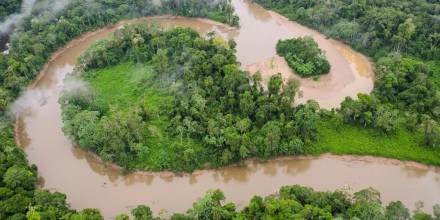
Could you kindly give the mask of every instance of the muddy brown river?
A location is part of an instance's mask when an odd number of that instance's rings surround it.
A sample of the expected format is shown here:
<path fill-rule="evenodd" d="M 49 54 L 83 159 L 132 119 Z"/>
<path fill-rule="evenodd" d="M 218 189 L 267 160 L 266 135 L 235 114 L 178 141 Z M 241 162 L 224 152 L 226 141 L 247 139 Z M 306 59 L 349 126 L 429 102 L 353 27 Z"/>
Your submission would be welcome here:
<path fill-rule="evenodd" d="M 319 33 L 297 24 L 247 1 L 234 0 L 233 3 L 241 20 L 241 28 L 237 30 L 208 20 L 170 17 L 157 17 L 127 21 L 84 36 L 80 39 L 73 41 L 65 48 L 57 52 L 46 65 L 39 78 L 17 102 L 13 108 L 19 113 L 16 130 L 18 143 L 23 146 L 31 164 L 37 164 L 44 188 L 65 193 L 73 209 L 99 208 L 107 219 L 112 219 L 119 213 L 128 211 L 139 204 L 145 204 L 151 207 L 155 213 L 165 216 L 174 212 L 182 212 L 191 207 L 192 203 L 209 189 L 218 188 L 224 191 L 228 201 L 232 201 L 241 206 L 247 203 L 253 195 L 264 195 L 273 194 L 282 185 L 302 184 L 321 190 L 345 189 L 351 192 L 369 187 L 377 188 L 382 194 L 383 201 L 400 200 L 410 207 L 414 207 L 414 203 L 420 200 L 424 202 L 427 212 L 436 203 L 440 203 L 440 169 L 413 163 L 367 157 L 333 156 L 283 158 L 264 163 L 249 161 L 245 166 L 224 168 L 216 170 L 205 170 L 186 175 L 177 175 L 169 173 L 135 173 L 123 176 L 117 168 L 105 166 L 90 154 L 72 146 L 70 141 L 63 135 L 60 107 L 57 101 L 63 85 L 62 81 L 66 74 L 70 73 L 77 58 L 89 45 L 97 40 L 110 37 L 112 32 L 126 23 L 155 22 L 165 26 L 184 26 L 193 28 L 203 34 L 214 29 L 225 37 L 234 38 L 237 43 L 237 56 L 243 68 L 254 70 L 260 69 L 265 77 L 279 70 L 286 70 L 284 61 L 275 55 L 275 47 L 277 40 L 295 36 L 311 35 L 325 51 L 332 66 L 331 73 L 317 81 L 301 80 L 304 95 L 300 101 L 310 98 L 318 100 L 323 107 L 337 107 L 344 96 L 354 96 L 359 92 L 370 92 L 373 86 L 372 66 L 368 59 L 340 43 L 327 39 Z M 285 77 L 294 77 L 293 73 L 283 72 Z"/>

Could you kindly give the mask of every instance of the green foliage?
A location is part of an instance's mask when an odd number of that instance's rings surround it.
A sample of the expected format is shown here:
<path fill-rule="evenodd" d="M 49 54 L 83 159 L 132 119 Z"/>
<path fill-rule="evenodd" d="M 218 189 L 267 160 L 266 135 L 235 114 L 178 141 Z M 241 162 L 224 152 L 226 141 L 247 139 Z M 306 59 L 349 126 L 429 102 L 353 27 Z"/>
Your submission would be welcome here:
<path fill-rule="evenodd" d="M 19 12 L 21 7 L 22 3 L 23 0 L 3 0 L 1 1 L 0 2 L 0 22 L 4 20 L 4 18 L 11 14 L 13 14 Z"/>
<path fill-rule="evenodd" d="M 356 101 L 351 98 L 352 97 L 347 97 L 341 105 L 341 108 L 338 110 L 342 117 L 345 122 L 360 125 L 364 127 L 373 127 L 388 134 L 395 132 L 398 126 L 398 115 L 397 111 L 386 105 L 380 103 L 374 96 L 370 96 L 362 94 L 359 94 Z"/>
<path fill-rule="evenodd" d="M 36 189 L 37 179 L 36 167 L 28 167 L 23 151 L 15 145 L 14 132 L 8 121 L 0 121 L 0 150 L 0 219 L 33 219 L 60 219 L 65 216 L 72 214 L 72 212 L 67 204 L 65 195 L 58 193 L 51 193 L 45 190 L 40 190 Z"/>
<path fill-rule="evenodd" d="M 176 0 L 163 0 L 162 3 L 167 9 L 171 12 L 181 16 L 194 17 L 206 17 L 213 20 L 231 25 L 232 26 L 239 26 L 239 17 L 234 14 L 234 9 L 231 4 L 231 0 L 219 0 L 215 1 L 205 0 L 188 0 L 184 1 Z"/>
<path fill-rule="evenodd" d="M 254 196 L 246 206 L 240 211 L 235 211 L 235 205 L 231 203 L 223 205 L 224 196 L 219 190 L 210 191 L 203 197 L 193 204 L 192 209 L 188 210 L 186 214 L 177 213 L 172 216 L 171 220 L 220 219 L 236 219 L 240 220 L 263 219 L 361 219 L 372 220 L 381 219 L 385 220 L 428 219 L 433 219 L 437 216 L 434 212 L 434 217 L 421 211 L 417 211 L 412 217 L 407 208 L 400 202 L 391 202 L 385 208 L 380 201 L 380 194 L 373 189 L 367 189 L 357 192 L 352 196 L 344 191 L 324 192 L 317 192 L 310 188 L 296 185 L 291 186 L 283 186 L 278 194 L 265 197 Z"/>
<path fill-rule="evenodd" d="M 98 210 L 86 210 L 76 213 L 70 209 L 65 200 L 65 196 L 58 193 L 50 193 L 46 191 L 35 190 L 37 182 L 37 172 L 35 167 L 28 167 L 23 151 L 15 145 L 13 126 L 13 121 L 8 120 L 5 114 L 10 105 L 19 94 L 37 75 L 51 54 L 71 40 L 85 33 L 107 25 L 113 24 L 122 19 L 132 18 L 165 13 L 178 14 L 177 10 L 169 9 L 166 4 L 153 4 L 153 1 L 97 0 L 93 1 L 83 0 L 69 0 L 66 7 L 55 13 L 51 7 L 44 7 L 58 2 L 54 0 L 38 0 L 30 17 L 25 19 L 23 23 L 11 37 L 10 54 L 0 54 L 0 181 L 0 219 L 103 219 Z M 132 117 L 135 113 L 114 115 L 107 120 L 106 135 L 111 134 L 115 141 L 111 147 L 113 151 L 119 149 L 118 140 L 121 136 L 133 139 L 130 143 L 138 140 L 136 132 L 124 133 L 118 133 L 109 129 L 119 126 L 137 129 L 139 125 L 137 117 Z M 77 128 L 83 140 L 88 140 L 82 144 L 94 148 L 97 140 L 88 136 L 88 132 L 103 130 L 90 123 L 96 120 L 98 109 L 94 109 L 82 115 L 90 122 L 82 124 L 78 121 L 73 121 L 68 129 Z M 203 10 L 194 12 L 191 16 L 201 16 L 208 17 L 207 13 L 214 13 L 224 21 L 236 23 L 237 21 L 233 14 L 233 9 L 228 2 L 224 2 L 217 7 L 208 7 L 208 4 L 202 4 Z M 5 16 L 19 11 L 22 0 L 0 0 L 0 22 Z M 88 93 L 87 90 L 81 90 L 74 98 L 77 105 L 84 105 L 94 99 L 94 94 Z M 105 51 L 97 45 L 96 49 L 106 60 L 93 64 L 98 66 L 115 62 L 116 57 L 106 57 Z M 130 149 L 139 149 L 146 151 L 144 147 L 137 145 L 132 145 Z M 70 108 L 68 114 L 74 115 L 78 109 Z M 185 8 L 180 8 L 178 13 L 187 13 Z M 112 158 L 111 151 L 103 158 Z M 122 154 L 120 160 L 128 160 Z M 178 1 L 184 3 L 190 0 Z M 118 121 L 123 123 L 115 125 Z"/>
<path fill-rule="evenodd" d="M 408 209 L 404 206 L 402 202 L 398 201 L 396 202 L 390 202 L 386 208 L 385 214 L 385 218 L 388 220 L 405 220 L 410 219 L 410 214 Z"/>
<path fill-rule="evenodd" d="M 314 28 L 332 37 L 343 40 L 353 46 L 354 48 L 365 52 L 373 57 L 378 58 L 391 51 L 396 51 L 426 60 L 434 60 L 438 57 L 440 52 L 439 41 L 440 26 L 437 19 L 437 14 L 438 2 L 434 1 L 426 1 L 398 0 L 382 1 L 378 0 L 368 1 L 364 0 L 354 1 L 335 0 L 333 1 L 317 1 L 285 0 L 274 1 L 272 0 L 253 0 L 265 7 L 276 10 L 290 19 Z"/>
<path fill-rule="evenodd" d="M 304 153 L 306 148 L 316 137 L 316 125 L 319 107 L 315 101 L 294 107 L 292 104 L 298 90 L 298 82 L 290 80 L 284 85 L 280 74 L 273 76 L 268 85 L 268 91 L 264 90 L 259 79 L 249 77 L 247 73 L 240 70 L 233 50 L 217 43 L 216 37 L 202 38 L 195 32 L 189 29 L 179 28 L 164 31 L 152 26 L 131 26 L 118 31 L 112 40 L 98 42 L 81 56 L 76 76 L 86 80 L 87 88 L 64 93 L 60 100 L 63 109 L 64 131 L 84 148 L 95 152 L 105 160 L 115 162 L 128 169 L 191 171 L 208 163 L 213 167 L 233 163 L 252 156 L 267 158 L 279 155 Z M 135 42 L 144 42 L 139 48 Z"/>
<path fill-rule="evenodd" d="M 436 165 L 440 165 L 440 153 L 439 148 L 435 149 L 423 147 L 424 133 L 421 129 L 413 132 L 401 127 L 391 134 L 386 134 L 373 128 L 365 128 L 355 125 L 351 125 L 326 119 L 318 122 L 318 135 L 317 140 L 307 153 L 315 154 L 330 153 L 341 155 L 346 154 L 363 155 L 367 155 L 406 160 L 415 161 L 427 164 Z"/>
<path fill-rule="evenodd" d="M 21 28 L 18 29 L 17 34 L 12 35 L 9 55 L 0 54 L 0 97 L 2 98 L 0 104 L 0 114 L 4 111 L 6 106 L 15 98 L 23 87 L 33 80 L 51 54 L 59 48 L 63 46 L 69 41 L 85 33 L 107 25 L 113 24 L 120 20 L 125 19 L 166 13 L 171 14 L 195 17 L 206 17 L 212 13 L 221 18 L 219 22 L 227 22 L 234 25 L 238 22 L 237 18 L 234 14 L 234 10 L 229 0 L 222 0 L 215 4 L 209 1 L 201 1 L 185 0 L 181 1 L 167 0 L 163 0 L 161 4 L 155 4 L 151 1 L 101 0 L 92 1 L 84 0 L 69 0 L 67 6 L 63 9 L 55 14 L 51 10 L 43 6 L 54 4 L 55 0 L 41 0 L 37 2 L 36 8 L 33 12 L 34 19 L 26 19 Z M 106 57 L 104 63 L 112 62 L 117 58 L 113 57 Z M 12 0 L 2 1 L 2 4 L 11 2 Z"/>
<path fill-rule="evenodd" d="M 188 215 L 191 219 L 206 220 L 217 219 L 215 220 L 226 219 L 231 219 L 235 214 L 235 204 L 229 203 L 225 205 L 221 205 L 225 198 L 223 194 L 220 190 L 213 190 L 207 192 L 204 197 L 203 197 L 194 203 L 192 208 L 187 211 Z"/>
<path fill-rule="evenodd" d="M 435 8 L 440 7 L 437 1 L 412 1 L 408 0 L 400 1 L 395 0 L 387 1 L 345 1 L 341 0 L 327 1 L 316 1 L 282 0 L 278 1 L 266 0 L 254 0 L 257 2 L 286 16 L 290 19 L 314 28 L 327 35 L 346 42 L 356 49 L 368 54 L 373 57 L 376 62 L 376 83 L 372 94 L 368 96 L 362 95 L 357 101 L 347 98 L 341 105 L 338 117 L 342 117 L 345 122 L 365 127 L 375 128 L 384 133 L 391 134 L 395 132 L 398 127 L 407 127 L 411 132 L 424 130 L 425 136 L 425 146 L 436 147 L 440 138 L 438 132 L 438 126 L 433 123 L 426 124 L 427 116 L 439 123 L 440 102 L 439 89 L 439 65 L 437 57 L 440 57 L 440 43 L 439 39 L 440 27 Z M 292 68 L 297 64 L 293 56 L 285 56 Z M 311 71 L 311 65 L 300 65 L 300 71 Z"/>
<path fill-rule="evenodd" d="M 131 211 L 133 212 L 131 212 L 134 217 L 134 220 L 154 220 L 152 212 L 150 208 L 144 205 L 140 205 Z"/>
<path fill-rule="evenodd" d="M 420 114 L 425 114 L 438 121 L 440 118 L 440 94 L 429 77 L 435 74 L 427 64 L 421 61 L 409 58 L 387 57 L 380 60 L 376 69 L 376 74 L 377 80 L 374 95 L 383 102 L 392 104 L 399 109 L 403 109 Z"/>
<path fill-rule="evenodd" d="M 310 37 L 302 37 L 285 40 L 279 40 L 276 47 L 277 53 L 282 56 L 286 59 L 289 66 L 299 75 L 303 77 L 309 77 L 326 74 L 330 71 L 330 64 L 326 59 L 324 54 L 321 50 L 316 42 Z"/>
<path fill-rule="evenodd" d="M 3 183 L 4 181 L 6 187 L 13 189 L 21 188 L 29 190 L 29 189 L 33 189 L 36 178 L 34 174 L 26 167 L 20 166 L 16 166 L 16 165 L 11 167 L 7 170 L 3 176 Z"/>
<path fill-rule="evenodd" d="M 72 220 L 103 220 L 103 218 L 98 209 L 85 209 L 77 213 L 72 213 L 65 216 L 61 219 Z"/>
<path fill-rule="evenodd" d="M 115 217 L 117 218 L 114 219 L 119 220 L 129 220 L 130 219 L 128 215 L 126 214 L 121 214 Z"/>

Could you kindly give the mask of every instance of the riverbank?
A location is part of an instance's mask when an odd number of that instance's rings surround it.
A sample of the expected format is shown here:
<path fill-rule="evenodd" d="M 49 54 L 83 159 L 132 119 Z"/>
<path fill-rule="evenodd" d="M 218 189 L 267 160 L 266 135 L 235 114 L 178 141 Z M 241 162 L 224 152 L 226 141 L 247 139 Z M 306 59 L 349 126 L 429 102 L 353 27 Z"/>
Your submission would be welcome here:
<path fill-rule="evenodd" d="M 346 124 L 342 125 L 333 123 L 328 121 L 319 122 L 319 133 L 318 140 L 313 145 L 308 153 L 315 154 L 330 153 L 338 155 L 353 155 L 374 156 L 401 160 L 402 161 L 414 161 L 422 164 L 440 166 L 440 150 L 429 149 L 423 146 L 423 135 L 419 132 L 410 132 L 405 129 L 398 129 L 397 134 L 385 135 L 380 133 L 373 129 L 363 128 Z"/>

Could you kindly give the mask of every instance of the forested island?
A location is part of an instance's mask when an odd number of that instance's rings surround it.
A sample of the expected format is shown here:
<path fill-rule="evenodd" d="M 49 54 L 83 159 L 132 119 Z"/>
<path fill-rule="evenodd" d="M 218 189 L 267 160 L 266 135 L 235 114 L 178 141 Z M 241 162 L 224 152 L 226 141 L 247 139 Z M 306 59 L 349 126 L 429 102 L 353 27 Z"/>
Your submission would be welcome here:
<path fill-rule="evenodd" d="M 268 85 L 263 85 L 258 74 L 251 76 L 241 70 L 235 56 L 235 43 L 220 40 L 213 35 L 203 38 L 190 29 L 180 28 L 166 30 L 152 26 L 130 26 L 119 30 L 113 39 L 97 43 L 82 56 L 75 74 L 66 80 L 85 80 L 88 85 L 72 93 L 66 91 L 61 101 L 65 123 L 64 131 L 83 148 L 97 153 L 103 160 L 114 162 L 129 170 L 166 170 L 189 172 L 199 168 L 218 167 L 256 157 L 264 160 L 282 155 L 318 154 L 323 152 L 376 155 L 440 165 L 440 133 L 438 125 L 440 114 L 439 75 L 439 22 L 435 15 L 439 4 L 431 1 L 374 1 L 374 5 L 363 1 L 348 2 L 336 0 L 331 2 L 275 1 L 255 0 L 260 4 L 337 39 L 341 39 L 375 59 L 377 77 L 374 91 L 371 95 L 360 94 L 357 99 L 347 98 L 338 109 L 324 110 L 314 101 L 299 105 L 293 105 L 299 86 L 295 79 L 284 82 L 280 75 L 273 75 Z M 38 177 L 37 166 L 28 166 L 25 154 L 15 145 L 13 119 L 7 112 L 10 105 L 36 76 L 53 52 L 78 36 L 124 19 L 163 14 L 208 18 L 235 26 L 240 25 L 229 0 L 212 5 L 209 1 L 188 1 L 165 0 L 158 4 L 148 1 L 99 0 L 95 1 L 72 0 L 65 9 L 56 12 L 36 10 L 12 36 L 10 54 L 0 56 L 0 110 L 1 116 L 0 139 L 0 219 L 103 219 L 98 209 L 86 209 L 78 212 L 70 209 L 63 194 L 37 188 Z M 440 209 L 435 205 L 432 216 L 418 209 L 412 214 L 398 201 L 384 206 L 380 201 L 379 193 L 371 189 L 360 191 L 352 196 L 342 192 L 318 192 L 299 186 L 285 186 L 277 194 L 266 198 L 254 197 L 244 209 L 238 209 L 234 203 L 224 203 L 224 195 L 219 191 L 212 191 L 195 203 L 187 213 L 175 214 L 171 219 L 290 219 L 440 219 Z M 148 207 L 142 205 L 131 211 L 134 219 L 155 219 Z M 6 8 L 3 17 L 20 9 Z M 128 215 L 122 214 L 117 219 L 128 219 Z"/>
<path fill-rule="evenodd" d="M 278 54 L 286 59 L 288 64 L 295 72 L 297 74 L 303 77 L 319 76 L 320 75 L 327 74 L 330 70 L 331 67 L 325 56 L 324 52 L 320 49 L 317 43 L 310 37 L 306 37 L 302 38 L 296 38 L 285 40 L 280 40 L 277 44 L 276 49 Z"/>
<path fill-rule="evenodd" d="M 78 74 L 90 83 L 89 92 L 67 91 L 61 99 L 63 105 L 65 132 L 83 147 L 93 150 L 105 160 L 109 160 L 129 169 L 191 171 L 208 163 L 211 168 L 237 162 L 250 157 L 267 158 L 280 155 L 305 153 L 304 145 L 315 140 L 319 105 L 314 102 L 292 107 L 298 88 L 298 82 L 292 80 L 283 85 L 281 75 L 274 75 L 264 90 L 259 74 L 250 77 L 240 69 L 234 54 L 234 43 L 222 44 L 214 37 L 207 39 L 199 37 L 197 33 L 187 29 L 177 29 L 163 32 L 152 27 L 136 27 L 127 27 L 116 33 L 114 39 L 100 42 L 89 49 L 80 59 Z"/>
<path fill-rule="evenodd" d="M 62 101 L 64 108 L 65 131 L 79 145 L 96 153 L 106 161 L 112 161 L 129 170 L 171 171 L 189 171 L 209 167 L 218 167 L 239 162 L 245 159 L 256 157 L 264 160 L 283 155 L 317 154 L 326 152 L 384 156 L 436 165 L 440 164 L 440 136 L 437 111 L 440 107 L 440 99 L 433 76 L 438 62 L 433 57 L 439 53 L 437 48 L 424 45 L 425 53 L 414 54 L 409 47 L 404 50 L 397 46 L 385 47 L 395 41 L 381 37 L 373 38 L 389 52 L 385 55 L 368 45 L 359 49 L 374 56 L 377 64 L 375 89 L 372 94 L 359 94 L 356 100 L 348 96 L 341 104 L 340 108 L 329 110 L 320 108 L 317 102 L 312 100 L 305 104 L 293 105 L 299 86 L 297 81 L 282 79 L 281 75 L 273 75 L 267 85 L 262 85 L 259 73 L 252 76 L 241 70 L 234 54 L 234 42 L 229 42 L 219 53 L 205 47 L 193 52 L 190 47 L 199 48 L 199 43 L 191 42 L 191 38 L 161 37 L 141 33 L 135 28 L 130 38 L 122 32 L 109 42 L 101 42 L 86 53 L 79 65 L 85 74 L 99 77 L 91 80 L 91 90 L 102 90 L 94 97 L 87 93 L 85 98 L 71 96 Z M 306 38 L 279 41 L 276 49 L 299 75 L 310 76 L 328 73 L 330 66 L 323 53 L 312 39 Z M 159 78 L 159 82 L 145 79 L 148 83 L 129 79 L 131 74 L 147 77 L 142 71 L 151 72 L 152 78 Z M 136 91 L 124 90 L 120 91 L 108 88 L 115 77 L 125 85 L 113 85 L 113 88 L 124 88 L 129 82 Z M 282 8 L 285 14 L 286 9 L 319 6 L 313 5 L 298 5 L 279 2 L 276 6 Z M 109 125 L 118 126 L 132 120 L 137 123 L 122 126 L 119 134 L 111 133 L 116 129 Z M 173 92 L 165 94 L 153 89 L 158 84 Z M 105 96 L 113 98 L 115 93 L 124 95 L 113 103 Z M 127 77 L 116 76 L 119 72 L 127 72 Z M 185 46 L 169 47 L 180 41 Z M 346 14 L 342 14 L 340 19 L 348 19 Z M 211 35 L 211 43 L 217 43 Z M 119 115 L 119 107 L 125 113 Z M 108 68 L 120 63 L 115 69 Z M 368 10 L 379 10 L 377 6 Z M 199 63 L 192 60 L 206 60 Z M 133 98 L 144 96 L 143 100 Z M 151 94 L 157 97 L 150 100 Z M 325 27 L 316 27 L 319 31 Z M 430 21 L 419 21 L 425 24 Z M 420 15 L 420 19 L 428 19 Z"/>

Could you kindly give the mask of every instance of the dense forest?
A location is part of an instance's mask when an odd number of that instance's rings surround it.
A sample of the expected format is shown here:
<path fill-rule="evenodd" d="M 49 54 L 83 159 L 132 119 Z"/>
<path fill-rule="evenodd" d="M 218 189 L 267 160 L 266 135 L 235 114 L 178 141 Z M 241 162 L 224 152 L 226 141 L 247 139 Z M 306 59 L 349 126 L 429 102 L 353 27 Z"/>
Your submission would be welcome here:
<path fill-rule="evenodd" d="M 372 56 L 377 64 L 377 79 L 374 92 L 370 95 L 360 95 L 358 101 L 348 98 L 337 111 L 320 110 L 316 102 L 295 106 L 291 106 L 299 85 L 293 80 L 284 85 L 279 75 L 273 76 L 268 85 L 261 85 L 259 74 L 250 77 L 239 69 L 235 59 L 233 42 L 224 43 L 213 36 L 205 40 L 189 29 L 164 30 L 137 27 L 122 29 L 114 40 L 99 42 L 82 57 L 84 78 L 97 88 L 93 80 L 117 69 L 138 74 L 135 83 L 145 90 L 133 91 L 132 96 L 144 92 L 159 94 L 156 100 L 139 99 L 127 106 L 111 106 L 105 99 L 87 89 L 62 100 L 65 105 L 66 130 L 84 147 L 97 152 L 104 159 L 117 162 L 129 169 L 169 169 L 186 171 L 201 167 L 208 161 L 215 167 L 253 156 L 266 158 L 278 155 L 305 153 L 309 145 L 314 143 L 319 133 L 320 120 L 374 129 L 385 134 L 392 134 L 402 130 L 422 133 L 425 146 L 439 149 L 440 135 L 438 124 L 440 117 L 439 75 L 440 39 L 439 4 L 434 1 L 381 1 L 377 0 L 353 1 L 286 1 L 255 0 L 291 18 L 350 44 L 355 48 Z M 158 4 L 148 1 L 102 0 L 72 0 L 63 9 L 49 10 L 36 6 L 32 14 L 12 36 L 10 54 L 0 54 L 0 219 L 103 219 L 98 210 L 88 209 L 78 212 L 70 209 L 63 194 L 37 189 L 37 167 L 28 165 L 24 153 L 15 144 L 12 118 L 7 113 L 8 107 L 20 93 L 36 76 L 51 54 L 71 40 L 82 34 L 127 18 L 161 14 L 171 14 L 196 17 L 206 17 L 233 25 L 238 25 L 238 21 L 228 0 L 215 2 L 191 0 L 165 0 Z M 176 214 L 173 219 L 196 219 L 317 218 L 402 219 L 440 219 L 439 208 L 435 206 L 434 217 L 417 210 L 413 215 L 398 201 L 383 208 L 376 191 L 364 190 L 351 197 L 340 192 L 316 193 L 307 188 L 294 186 L 282 188 L 279 195 L 265 198 L 255 197 L 246 208 L 238 212 L 233 204 L 222 204 L 224 197 L 220 191 L 210 192 L 185 214 Z M 153 150 L 149 141 L 160 136 L 162 131 L 172 144 L 169 148 L 174 154 L 161 150 L 147 160 L 147 166 L 136 166 Z M 140 206 L 131 212 L 135 219 L 153 219 L 152 214 L 148 207 Z M 8 13 L 19 10 L 13 1 L 1 1 L 0 8 Z M 55 0 L 40 0 L 38 4 L 54 4 Z M 74 120 L 81 120 L 86 127 L 76 130 L 79 123 Z M 12 3 L 2 9 L 4 2 Z M 125 214 L 118 219 L 128 219 Z M 173 88 L 164 92 L 163 87 Z M 158 100 L 163 101 L 166 105 L 158 104 Z M 110 135 L 116 139 L 104 139 Z"/>
<path fill-rule="evenodd" d="M 58 193 L 51 193 L 45 190 L 37 189 L 38 174 L 36 166 L 28 167 L 24 152 L 16 146 L 15 142 L 13 124 L 14 120 L 8 113 L 8 107 L 20 93 L 37 75 L 51 54 L 71 40 L 85 33 L 107 25 L 113 24 L 122 19 L 159 14 L 178 14 L 184 16 L 203 16 L 214 15 L 221 21 L 232 21 L 236 22 L 236 18 L 230 18 L 233 14 L 228 0 L 218 2 L 218 4 L 213 4 L 209 1 L 180 1 L 167 0 L 157 5 L 150 1 L 100 0 L 71 0 L 64 8 L 50 9 L 44 6 L 51 5 L 57 5 L 55 0 L 40 0 L 34 8 L 31 16 L 25 19 L 22 25 L 16 29 L 11 38 L 10 54 L 0 54 L 0 174 L 0 219 L 59 219 L 63 216 L 67 219 L 101 219 L 99 211 L 86 209 L 80 212 L 75 212 L 69 209 L 65 199 L 65 195 Z M 177 12 L 176 7 L 180 8 L 184 7 L 204 9 L 190 12 L 183 10 Z M 10 1 L 1 1 L 1 5 Z"/>
<path fill-rule="evenodd" d="M 0 22 L 2 21 L 9 15 L 19 12 L 21 8 L 22 0 L 4 0 L 0 1 Z"/>
<path fill-rule="evenodd" d="M 440 67 L 440 21 L 438 16 L 440 7 L 437 1 L 393 1 L 370 0 L 346 1 L 341 0 L 325 1 L 253 0 L 267 8 L 272 9 L 293 20 L 316 29 L 329 36 L 343 41 L 349 44 L 354 48 L 371 56 L 376 62 L 376 75 L 375 88 L 371 95 L 360 95 L 357 101 L 348 97 L 337 111 L 344 122 L 363 127 L 373 128 L 387 134 L 391 134 L 404 127 L 412 132 L 424 132 L 424 143 L 427 147 L 440 148 L 440 134 L 438 125 L 440 118 L 440 95 L 439 91 Z"/>
<path fill-rule="evenodd" d="M 303 77 L 308 77 L 326 74 L 329 72 L 331 67 L 325 56 L 324 52 L 320 49 L 317 43 L 310 37 L 305 37 L 301 38 L 296 38 L 278 41 L 276 48 L 277 53 L 281 56 L 285 58 L 288 64 L 295 72 L 297 74 Z"/>
<path fill-rule="evenodd" d="M 77 75 L 87 80 L 90 88 L 86 91 L 66 91 L 61 99 L 65 132 L 83 147 L 97 152 L 102 158 L 115 162 L 128 169 L 191 171 L 207 163 L 213 166 L 226 165 L 250 157 L 268 158 L 279 155 L 297 154 L 305 151 L 305 145 L 313 141 L 316 134 L 316 121 L 319 116 L 317 102 L 292 107 L 298 88 L 298 82 L 292 80 L 283 85 L 281 75 L 274 75 L 264 90 L 259 74 L 251 77 L 240 69 L 234 53 L 234 42 L 227 43 L 214 36 L 204 39 L 192 30 L 179 28 L 168 31 L 146 26 L 129 26 L 117 32 L 112 40 L 101 41 L 85 52 L 78 65 Z M 124 88 L 126 82 L 134 82 L 134 77 L 137 83 L 128 86 L 135 91 L 130 91 L 115 88 Z M 122 62 L 136 63 L 126 66 L 111 67 Z M 112 83 L 105 79 L 112 75 L 111 80 L 120 77 L 117 81 Z M 120 100 L 117 94 L 124 94 Z M 126 73 L 124 78 L 121 73 Z"/>

